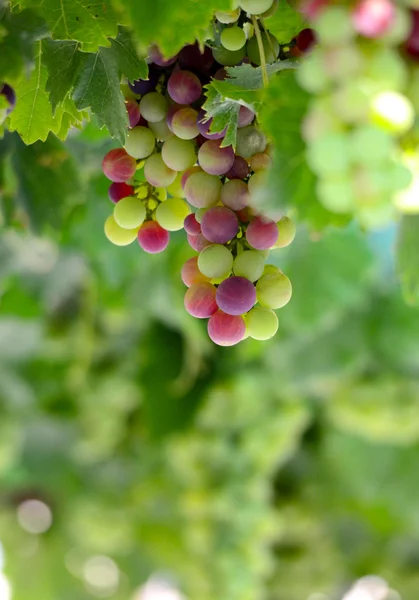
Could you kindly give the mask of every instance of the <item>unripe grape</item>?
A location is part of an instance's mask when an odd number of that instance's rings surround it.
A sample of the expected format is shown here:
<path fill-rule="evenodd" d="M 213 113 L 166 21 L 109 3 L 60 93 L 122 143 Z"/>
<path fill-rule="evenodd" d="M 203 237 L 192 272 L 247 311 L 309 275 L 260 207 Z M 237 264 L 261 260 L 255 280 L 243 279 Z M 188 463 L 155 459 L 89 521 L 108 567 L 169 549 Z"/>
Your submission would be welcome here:
<path fill-rule="evenodd" d="M 125 149 L 129 155 L 137 159 L 142 159 L 148 157 L 154 150 L 156 138 L 153 132 L 146 127 L 138 126 L 129 131 L 126 138 Z"/>
<path fill-rule="evenodd" d="M 154 154 L 148 158 L 144 166 L 144 175 L 148 183 L 156 187 L 166 187 L 174 182 L 177 174 L 175 170 L 170 169 L 164 162 L 160 154 Z"/>
<path fill-rule="evenodd" d="M 184 220 L 190 212 L 189 206 L 183 199 L 177 198 L 170 198 L 159 205 L 156 210 L 156 220 L 163 228 L 169 231 L 177 231 L 183 228 Z"/>
<path fill-rule="evenodd" d="M 250 159 L 255 154 L 263 152 L 265 150 L 267 143 L 265 135 L 258 129 L 254 126 L 251 125 L 241 128 L 237 130 L 236 153 L 240 156 L 246 159 Z"/>
<path fill-rule="evenodd" d="M 246 43 L 246 36 L 244 30 L 240 27 L 235 26 L 233 27 L 225 28 L 222 32 L 220 38 L 221 43 L 223 47 L 230 51 L 236 51 L 241 49 Z"/>
<path fill-rule="evenodd" d="M 277 38 L 272 34 L 263 32 L 261 35 L 265 58 L 266 63 L 273 63 L 278 57 L 280 47 Z M 262 61 L 256 36 L 254 36 L 248 40 L 246 48 L 247 50 L 247 54 L 251 62 L 259 66 Z"/>
<path fill-rule="evenodd" d="M 168 103 L 165 97 L 157 92 L 150 92 L 142 97 L 140 104 L 140 110 L 141 114 L 147 121 L 152 122 L 159 122 L 163 120 L 166 116 L 168 108 Z"/>
<path fill-rule="evenodd" d="M 295 237 L 296 233 L 296 226 L 294 222 L 287 216 L 283 216 L 277 223 L 278 233 L 278 237 L 277 241 L 272 249 L 283 248 L 291 244 Z"/>
<path fill-rule="evenodd" d="M 161 141 L 165 141 L 172 135 L 172 131 L 168 127 L 166 119 L 162 119 L 164 120 L 154 123 L 149 123 L 149 128 L 154 134 L 157 140 Z"/>
<path fill-rule="evenodd" d="M 275 335 L 278 329 L 278 316 L 270 309 L 262 307 L 254 307 L 246 316 L 245 320 L 249 336 L 256 340 L 263 341 L 270 339 Z"/>
<path fill-rule="evenodd" d="M 124 229 L 134 229 L 140 227 L 146 217 L 146 210 L 144 204 L 140 199 L 134 196 L 129 196 L 122 199 L 116 204 L 114 211 L 114 217 L 117 224 Z"/>
<path fill-rule="evenodd" d="M 264 307 L 272 309 L 279 309 L 286 305 L 289 301 L 292 294 L 292 286 L 290 281 L 284 274 L 280 273 L 281 274 L 266 274 L 261 277 L 256 284 L 257 298 L 258 302 Z"/>
<path fill-rule="evenodd" d="M 196 138 L 199 133 L 198 125 L 197 124 L 198 113 L 195 109 L 188 107 L 180 109 L 174 114 L 171 125 L 173 133 L 178 137 L 182 139 L 189 140 Z"/>
<path fill-rule="evenodd" d="M 233 23 L 237 21 L 240 15 L 240 9 L 234 9 L 236 10 L 226 11 L 215 11 L 215 16 L 219 22 L 225 24 L 229 24 Z"/>
<path fill-rule="evenodd" d="M 113 215 L 110 215 L 105 223 L 104 229 L 106 237 L 114 244 L 118 246 L 125 246 L 130 244 L 137 238 L 138 228 L 130 230 L 125 229 L 121 227 L 117 224 Z"/>
<path fill-rule="evenodd" d="M 222 47 L 219 47 L 212 50 L 214 58 L 218 63 L 224 66 L 234 66 L 240 63 L 244 58 L 246 54 L 246 51 L 245 47 L 235 51 L 230 51 Z"/>
<path fill-rule="evenodd" d="M 230 251 L 224 245 L 216 244 L 211 244 L 202 250 L 198 258 L 198 265 L 199 269 L 203 274 L 211 279 L 227 277 L 231 271 L 233 264 L 233 256 Z"/>
<path fill-rule="evenodd" d="M 196 151 L 194 142 L 181 139 L 175 136 L 171 136 L 163 145 L 161 155 L 164 162 L 169 168 L 178 171 L 183 171 L 192 167 L 196 161 Z"/>
<path fill-rule="evenodd" d="M 272 6 L 274 0 L 239 0 L 239 4 L 242 9 L 250 14 L 255 15 L 259 15 L 269 10 Z"/>

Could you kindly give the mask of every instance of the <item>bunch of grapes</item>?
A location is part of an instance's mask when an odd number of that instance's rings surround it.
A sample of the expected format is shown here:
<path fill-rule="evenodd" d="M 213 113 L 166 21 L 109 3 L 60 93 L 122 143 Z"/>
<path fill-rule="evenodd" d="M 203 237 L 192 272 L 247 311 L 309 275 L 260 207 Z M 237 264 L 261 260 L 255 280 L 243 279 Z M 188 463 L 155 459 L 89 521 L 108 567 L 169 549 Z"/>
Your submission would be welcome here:
<path fill-rule="evenodd" d="M 416 12 L 391 0 L 359 0 L 353 5 L 335 5 L 326 0 L 309 0 L 304 8 L 316 31 L 317 45 L 302 59 L 297 78 L 301 86 L 313 95 L 301 130 L 307 143 L 307 162 L 318 178 L 317 191 L 319 199 L 327 209 L 337 213 L 355 214 L 363 226 L 373 227 L 385 224 L 394 217 L 398 194 L 411 183 L 411 173 L 404 163 L 403 145 L 414 124 L 415 116 L 411 86 L 412 72 L 405 53 L 418 57 L 419 51 L 419 21 Z"/>
<path fill-rule="evenodd" d="M 238 63 L 245 59 L 257 66 L 261 62 L 254 24 L 250 30 L 250 21 L 254 20 L 265 49 L 265 60 L 274 61 L 278 58 L 279 44 L 267 31 L 260 31 L 254 14 L 275 9 L 272 0 L 241 0 L 242 9 L 216 14 L 215 23 L 220 35 L 201 53 L 197 45 L 187 46 L 176 56 L 165 60 L 156 47 L 150 48 L 149 80 L 139 80 L 124 86 L 130 127 L 124 148 L 112 149 L 103 160 L 103 171 L 110 180 L 109 197 L 115 203 L 114 210 L 105 223 L 105 235 L 116 245 L 125 246 L 137 240 L 143 250 L 151 254 L 163 251 L 169 244 L 170 232 L 185 229 L 190 246 L 199 254 L 186 262 L 182 270 L 182 280 L 188 288 L 185 297 L 185 308 L 193 317 L 208 319 L 208 334 L 219 345 L 234 345 L 249 336 L 260 341 L 271 338 L 277 332 L 278 320 L 274 310 L 283 307 L 291 298 L 291 283 L 281 270 L 264 262 L 270 250 L 288 245 L 295 236 L 295 225 L 284 215 L 269 216 L 260 214 L 255 207 L 254 199 L 271 164 L 270 151 L 265 135 L 258 127 L 255 113 L 244 105 L 239 108 L 236 148 L 224 145 L 225 132 L 211 132 L 211 122 L 202 108 L 204 102 L 203 87 L 212 77 L 225 78 L 224 66 Z"/>

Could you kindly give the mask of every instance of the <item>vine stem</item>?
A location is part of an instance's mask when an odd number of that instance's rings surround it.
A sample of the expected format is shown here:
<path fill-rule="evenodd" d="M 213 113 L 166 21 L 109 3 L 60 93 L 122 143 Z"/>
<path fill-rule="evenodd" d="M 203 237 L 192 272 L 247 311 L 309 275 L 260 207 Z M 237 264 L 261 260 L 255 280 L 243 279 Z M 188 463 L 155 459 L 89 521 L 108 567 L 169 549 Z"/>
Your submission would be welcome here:
<path fill-rule="evenodd" d="M 252 14 L 252 22 L 254 27 L 260 56 L 261 60 L 262 75 L 263 81 L 265 88 L 268 84 L 268 76 L 266 66 L 266 60 L 264 48 L 260 30 L 258 22 L 255 16 Z"/>

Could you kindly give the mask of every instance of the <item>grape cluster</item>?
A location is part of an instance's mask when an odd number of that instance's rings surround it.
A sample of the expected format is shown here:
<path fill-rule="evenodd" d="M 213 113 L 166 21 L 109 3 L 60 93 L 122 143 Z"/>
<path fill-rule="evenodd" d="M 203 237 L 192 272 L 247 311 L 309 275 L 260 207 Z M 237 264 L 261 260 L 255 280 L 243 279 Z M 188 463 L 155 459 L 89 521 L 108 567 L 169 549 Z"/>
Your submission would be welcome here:
<path fill-rule="evenodd" d="M 261 340 L 270 339 L 277 332 L 278 320 L 274 310 L 283 307 L 291 298 L 291 283 L 278 267 L 263 264 L 270 250 L 288 245 L 295 236 L 295 225 L 285 215 L 265 216 L 256 211 L 253 199 L 264 182 L 265 173 L 271 164 L 270 149 L 265 136 L 257 125 L 255 112 L 244 106 L 239 109 L 236 148 L 224 145 L 225 132 L 211 132 L 211 121 L 203 109 L 203 86 L 213 78 L 226 78 L 224 67 L 245 60 L 258 66 L 261 60 L 254 27 L 249 25 L 255 14 L 275 9 L 273 0 L 242 0 L 240 9 L 216 14 L 214 22 L 220 34 L 201 54 L 197 45 L 187 46 L 176 56 L 166 60 L 155 46 L 150 48 L 149 80 L 139 80 L 123 86 L 130 126 L 124 148 L 112 149 L 103 160 L 103 171 L 110 180 L 109 197 L 115 203 L 114 210 L 105 223 L 105 235 L 116 245 L 125 246 L 136 240 L 147 253 L 159 253 L 168 246 L 171 231 L 185 229 L 190 246 L 199 254 L 186 262 L 182 270 L 182 280 L 188 288 L 185 297 L 185 309 L 196 318 L 208 318 L 208 334 L 218 345 L 232 345 L 249 336 Z M 268 32 L 258 29 L 268 60 L 277 60 L 280 44 Z"/>
<path fill-rule="evenodd" d="M 403 160 L 403 137 L 411 131 L 414 124 L 414 108 L 409 93 L 411 74 L 402 44 L 407 41 L 407 51 L 415 53 L 412 38 L 414 15 L 409 9 L 390 0 L 360 0 L 354 5 L 335 5 L 325 0 L 310 0 L 303 8 L 312 21 L 318 43 L 302 60 L 296 75 L 300 85 L 313 95 L 301 130 L 307 143 L 307 162 L 318 178 L 317 189 L 318 198 L 327 209 L 337 213 L 355 214 L 363 226 L 368 227 L 380 226 L 394 218 L 396 195 L 410 184 L 411 174 Z M 419 30 L 415 35 L 417 44 Z"/>

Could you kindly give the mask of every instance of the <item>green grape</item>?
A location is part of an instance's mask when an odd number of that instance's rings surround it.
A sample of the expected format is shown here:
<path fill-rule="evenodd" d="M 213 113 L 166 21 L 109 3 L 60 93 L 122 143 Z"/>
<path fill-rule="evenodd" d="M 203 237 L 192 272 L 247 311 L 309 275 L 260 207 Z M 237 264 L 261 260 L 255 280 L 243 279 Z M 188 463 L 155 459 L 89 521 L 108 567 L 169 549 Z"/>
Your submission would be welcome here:
<path fill-rule="evenodd" d="M 184 193 L 183 188 L 181 182 L 183 173 L 178 173 L 173 183 L 168 186 L 167 187 L 167 191 L 170 195 L 174 197 L 182 198 L 184 197 Z"/>
<path fill-rule="evenodd" d="M 349 11 L 346 7 L 330 6 L 324 9 L 319 15 L 316 20 L 315 26 L 317 35 L 319 36 L 321 43 L 331 47 L 341 45 L 349 41 L 355 37 L 355 31 L 353 27 Z"/>
<path fill-rule="evenodd" d="M 169 231 L 176 231 L 182 229 L 185 218 L 190 212 L 189 206 L 183 199 L 177 198 L 170 198 L 159 205 L 156 211 L 156 220 L 163 228 Z"/>
<path fill-rule="evenodd" d="M 248 125 L 237 130 L 236 149 L 236 154 L 246 159 L 250 159 L 254 154 L 261 153 L 266 149 L 267 143 L 265 135 L 258 128 L 253 125 Z"/>
<path fill-rule="evenodd" d="M 205 213 L 208 209 L 209 208 L 199 208 L 195 213 L 195 218 L 198 223 L 201 224 L 202 218 Z"/>
<path fill-rule="evenodd" d="M 264 269 L 264 258 L 261 253 L 255 250 L 246 250 L 237 255 L 233 264 L 233 271 L 235 275 L 247 278 L 252 282 L 254 282 L 258 280 L 262 274 Z"/>
<path fill-rule="evenodd" d="M 144 166 L 144 174 L 147 182 L 156 187 L 165 187 L 173 183 L 177 175 L 176 171 L 169 168 L 163 161 L 161 154 L 154 154 L 148 158 Z"/>
<path fill-rule="evenodd" d="M 221 23 L 226 24 L 230 24 L 235 22 L 239 19 L 240 15 L 240 9 L 234 9 L 236 10 L 226 11 L 215 11 L 215 16 L 217 20 Z"/>
<path fill-rule="evenodd" d="M 329 179 L 318 179 L 316 186 L 316 190 L 319 200 L 324 207 L 329 210 L 336 213 L 349 213 L 353 211 L 355 204 L 355 198 L 351 180 L 349 176 Z"/>
<path fill-rule="evenodd" d="M 149 92 L 143 96 L 140 102 L 140 110 L 141 114 L 147 121 L 152 123 L 161 122 L 166 116 L 168 108 L 168 102 L 166 98 L 162 95 L 157 92 Z"/>
<path fill-rule="evenodd" d="M 318 176 L 340 173 L 348 169 L 350 165 L 350 161 L 349 142 L 347 138 L 344 134 L 333 133 L 325 136 L 317 140 L 313 141 L 307 150 L 307 160 L 310 167 Z"/>
<path fill-rule="evenodd" d="M 291 244 L 295 237 L 296 233 L 296 226 L 294 222 L 287 216 L 283 216 L 277 223 L 278 231 L 278 239 L 272 249 L 283 248 Z"/>
<path fill-rule="evenodd" d="M 237 26 L 233 26 L 235 27 L 225 28 L 222 32 L 220 37 L 221 45 L 228 50 L 233 51 L 240 50 L 246 43 L 246 35 L 242 28 Z"/>
<path fill-rule="evenodd" d="M 161 141 L 165 141 L 174 134 L 169 129 L 165 118 L 164 120 L 155 123 L 149 122 L 149 128 L 154 134 L 157 140 Z"/>
<path fill-rule="evenodd" d="M 351 45 L 338 46 L 334 46 L 325 50 L 321 55 L 323 57 L 324 67 L 330 77 L 337 81 L 347 81 L 361 72 L 363 65 L 364 58 L 356 46 L 349 44 Z"/>
<path fill-rule="evenodd" d="M 370 79 L 370 87 L 376 92 L 385 91 L 389 90 L 398 92 L 404 89 L 408 81 L 409 75 L 407 67 L 405 63 L 398 52 L 390 48 L 380 48 L 379 51 L 376 51 L 371 54 L 366 54 L 364 61 L 364 75 Z"/>
<path fill-rule="evenodd" d="M 183 171 L 193 166 L 196 162 L 196 147 L 194 141 L 181 139 L 173 135 L 163 144 L 162 151 L 162 157 L 164 162 L 170 169 L 174 169 L 176 171 Z"/>
<path fill-rule="evenodd" d="M 280 47 L 277 38 L 272 34 L 263 32 L 261 35 L 265 58 L 266 63 L 270 63 L 275 62 L 278 57 Z M 262 62 L 259 50 L 258 42 L 256 36 L 254 36 L 248 40 L 246 48 L 248 56 L 251 62 L 259 66 Z"/>
<path fill-rule="evenodd" d="M 325 68 L 324 61 L 324 55 L 318 47 L 306 57 L 305 57 L 300 66 L 296 71 L 296 79 L 300 86 L 307 91 L 313 93 L 318 93 L 327 89 L 330 84 L 330 78 Z"/>
<path fill-rule="evenodd" d="M 332 96 L 332 104 L 334 112 L 346 123 L 351 124 L 358 124 L 366 121 L 369 114 L 370 96 L 367 90 L 367 86 L 364 85 L 362 81 L 356 80 L 352 81 L 348 81 L 339 86 Z"/>
<path fill-rule="evenodd" d="M 275 265 L 271 264 L 266 264 L 264 268 L 263 275 L 280 275 L 284 273 Z"/>
<path fill-rule="evenodd" d="M 253 206 L 257 202 L 259 194 L 262 194 L 266 186 L 268 176 L 268 172 L 264 170 L 261 170 L 254 173 L 250 178 L 248 182 L 248 188 L 251 198 Z"/>
<path fill-rule="evenodd" d="M 127 134 L 125 146 L 126 152 L 131 156 L 137 159 L 142 159 L 148 157 L 154 150 L 156 138 L 153 132 L 146 127 L 139 126 L 130 130 Z"/>
<path fill-rule="evenodd" d="M 239 0 L 239 4 L 242 9 L 248 13 L 252 15 L 259 15 L 264 12 L 269 10 L 272 6 L 274 0 Z"/>
<path fill-rule="evenodd" d="M 270 309 L 262 307 L 254 307 L 245 317 L 248 335 L 254 339 L 262 341 L 270 339 L 275 335 L 278 329 L 278 318 L 274 311 Z"/>
<path fill-rule="evenodd" d="M 413 126 L 415 118 L 415 112 L 412 104 L 407 97 L 397 92 L 389 91 L 385 91 L 378 94 L 372 99 L 370 115 L 373 122 L 378 126 L 385 130 L 395 134 L 401 134 L 406 132 Z"/>
<path fill-rule="evenodd" d="M 203 249 L 199 255 L 198 260 L 198 267 L 201 273 L 211 279 L 215 279 L 224 278 L 228 276 L 232 269 L 233 263 L 233 255 L 225 246 L 218 244 L 212 244 Z"/>
<path fill-rule="evenodd" d="M 278 309 L 286 305 L 290 300 L 292 293 L 292 286 L 290 280 L 282 273 L 268 273 L 263 275 L 258 281 L 256 285 L 257 299 L 260 304 L 266 308 L 274 309 Z"/>
<path fill-rule="evenodd" d="M 138 228 L 142 224 L 146 217 L 146 210 L 142 201 L 138 197 L 130 196 L 122 199 L 115 205 L 114 212 L 114 218 L 116 223 L 121 227 L 128 230 Z"/>
<path fill-rule="evenodd" d="M 269 18 L 275 14 L 278 8 L 279 4 L 279 0 L 274 0 L 272 5 L 270 8 L 259 15 L 262 19 L 266 19 Z"/>
<path fill-rule="evenodd" d="M 245 47 L 235 51 L 230 51 L 222 47 L 212 49 L 214 59 L 220 64 L 224 66 L 234 66 L 241 62 L 245 56 L 246 52 Z"/>
<path fill-rule="evenodd" d="M 167 189 L 163 187 L 156 187 L 154 190 L 154 194 L 160 202 L 164 202 L 167 198 Z"/>
<path fill-rule="evenodd" d="M 137 238 L 138 232 L 138 228 L 132 229 L 130 230 L 121 228 L 116 222 L 113 215 L 110 215 L 106 220 L 104 228 L 105 234 L 109 241 L 118 246 L 126 246 L 132 243 Z"/>
<path fill-rule="evenodd" d="M 366 125 L 353 130 L 349 137 L 350 145 L 350 150 L 354 162 L 372 166 L 383 161 L 391 155 L 393 144 L 391 137 L 385 132 L 378 128 L 371 125 Z"/>

